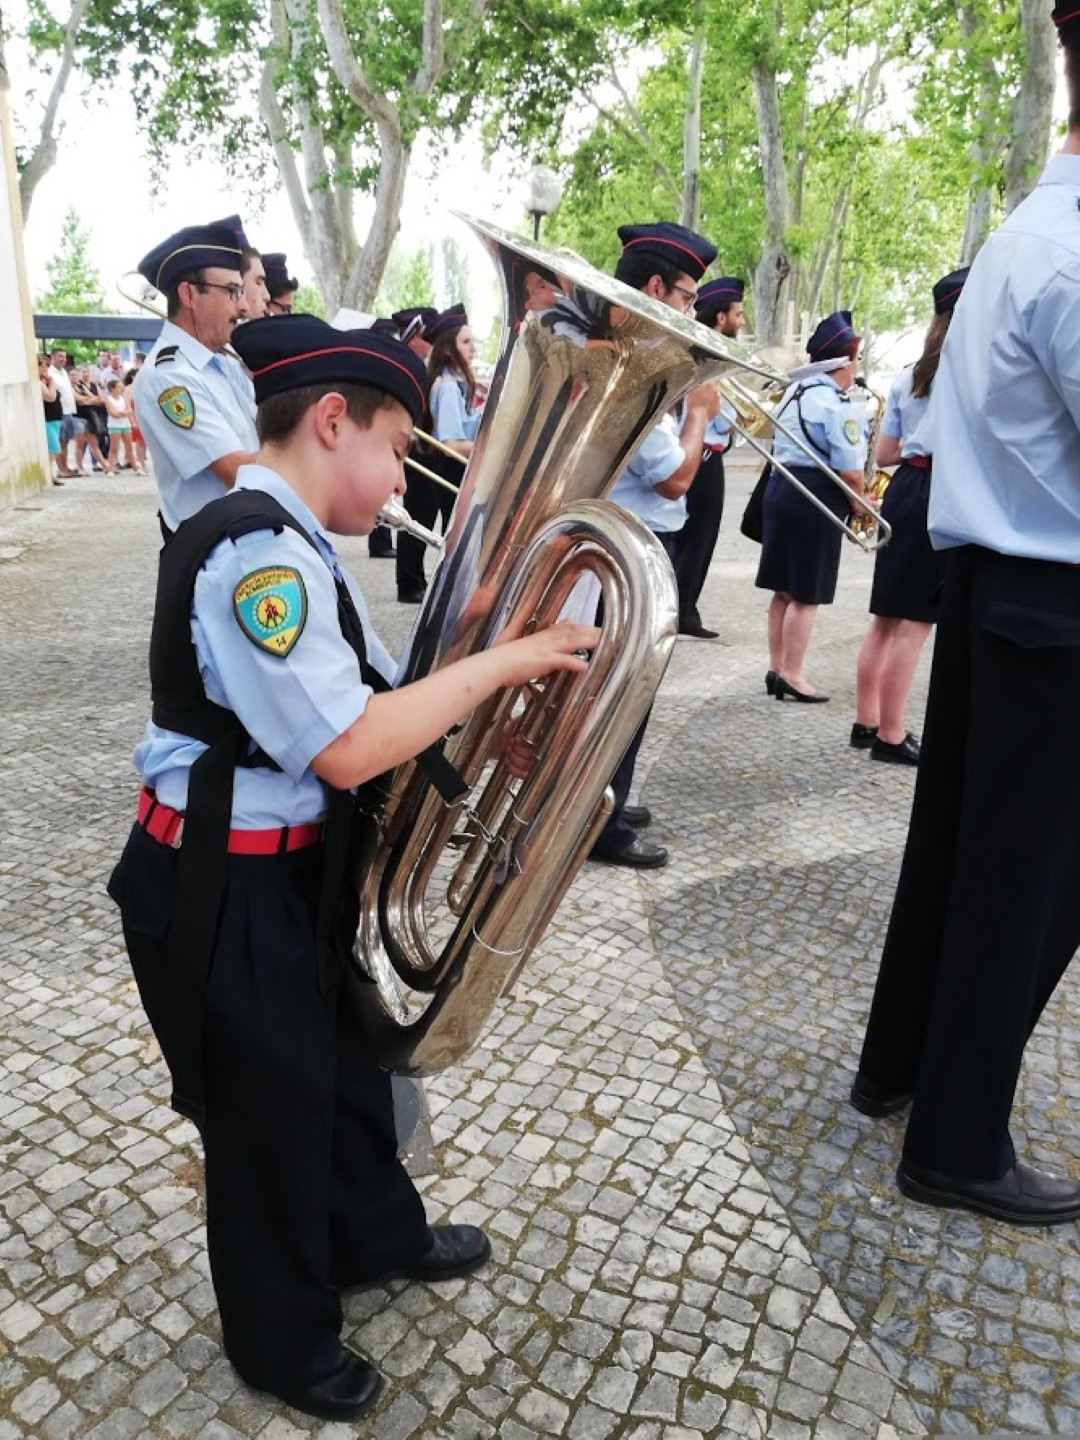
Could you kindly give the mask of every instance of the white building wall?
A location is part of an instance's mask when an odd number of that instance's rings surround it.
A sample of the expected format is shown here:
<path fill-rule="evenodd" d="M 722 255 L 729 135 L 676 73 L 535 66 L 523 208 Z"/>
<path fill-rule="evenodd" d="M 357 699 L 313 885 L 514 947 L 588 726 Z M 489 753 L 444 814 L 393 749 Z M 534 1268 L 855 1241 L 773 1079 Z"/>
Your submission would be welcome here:
<path fill-rule="evenodd" d="M 22 240 L 22 226 L 8 93 L 8 80 L 0 58 L 0 509 L 49 484 L 49 464 L 40 387 L 37 376 L 32 320 Z"/>

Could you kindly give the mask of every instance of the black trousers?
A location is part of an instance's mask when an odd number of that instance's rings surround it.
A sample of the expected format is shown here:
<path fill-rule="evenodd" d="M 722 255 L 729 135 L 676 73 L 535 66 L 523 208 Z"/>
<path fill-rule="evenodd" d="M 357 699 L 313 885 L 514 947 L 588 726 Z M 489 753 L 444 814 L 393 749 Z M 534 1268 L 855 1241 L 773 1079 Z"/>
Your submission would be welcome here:
<path fill-rule="evenodd" d="M 327 1372 L 339 1352 L 342 1311 L 338 1289 L 419 1256 L 429 1244 L 422 1201 L 397 1157 L 390 1078 L 372 1062 L 335 1003 L 318 994 L 315 934 L 321 846 L 277 857 L 230 857 L 228 882 L 210 976 L 205 1017 L 206 1111 L 204 1126 L 208 1249 L 227 1355 L 244 1378 L 256 1386 L 282 1388 L 305 1383 Z M 166 972 L 166 946 L 176 854 L 135 826 L 109 887 L 122 910 L 125 939 L 145 1008 L 168 1063 L 174 1047 Z"/>
<path fill-rule="evenodd" d="M 687 522 L 678 534 L 674 563 L 679 594 L 679 627 L 701 625 L 698 601 L 709 570 L 717 541 L 723 513 L 725 497 L 725 477 L 723 453 L 709 450 L 703 460 L 687 494 Z"/>
<path fill-rule="evenodd" d="M 410 515 L 428 529 L 434 529 L 437 518 L 441 517 L 443 533 L 447 531 L 456 496 L 419 473 L 409 470 L 404 504 Z M 427 548 L 423 542 L 400 532 L 397 541 L 396 578 L 399 593 L 421 592 L 425 587 L 424 557 Z M 419 453 L 420 462 L 437 473 L 444 473 L 453 485 L 460 486 L 464 468 L 443 456 L 429 451 Z"/>
<path fill-rule="evenodd" d="M 623 819 L 623 813 L 632 785 L 637 756 L 644 738 L 651 712 L 651 707 L 639 726 L 611 780 L 615 803 L 613 810 L 595 843 L 598 850 L 618 851 L 633 841 L 637 832 Z M 654 532 L 674 565 L 679 532 Z"/>
<path fill-rule="evenodd" d="M 1016 1160 L 1007 1126 L 1025 1044 L 1080 941 L 1080 769 L 1072 756 L 1080 718 L 1080 568 L 1013 558 L 970 546 L 952 555 L 945 583 L 910 831 L 861 1058 L 864 1076 L 887 1091 L 914 1090 L 915 1100 L 903 1148 L 911 1161 L 962 1177 L 998 1179 Z"/>

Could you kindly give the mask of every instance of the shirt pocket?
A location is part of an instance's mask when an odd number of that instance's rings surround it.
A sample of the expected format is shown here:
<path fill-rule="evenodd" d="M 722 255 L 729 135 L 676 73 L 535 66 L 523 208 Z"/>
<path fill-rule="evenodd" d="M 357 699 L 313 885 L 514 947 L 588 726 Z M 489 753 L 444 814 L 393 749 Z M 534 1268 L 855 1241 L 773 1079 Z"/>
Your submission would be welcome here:
<path fill-rule="evenodd" d="M 168 931 L 171 918 L 173 888 L 178 851 L 151 838 L 143 828 L 136 824 L 131 831 L 123 852 L 107 883 L 107 892 L 119 908 L 125 928 L 152 939 L 164 939 Z"/>

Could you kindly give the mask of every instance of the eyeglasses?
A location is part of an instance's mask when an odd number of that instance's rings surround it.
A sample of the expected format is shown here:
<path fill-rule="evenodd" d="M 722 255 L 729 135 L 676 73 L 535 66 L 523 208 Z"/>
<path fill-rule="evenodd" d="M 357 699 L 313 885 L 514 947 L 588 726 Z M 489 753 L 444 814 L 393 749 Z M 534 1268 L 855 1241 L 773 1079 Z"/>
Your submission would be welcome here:
<path fill-rule="evenodd" d="M 271 299 L 268 303 L 268 309 L 271 313 L 280 315 L 293 314 L 292 304 L 285 304 L 277 300 Z"/>
<path fill-rule="evenodd" d="M 218 282 L 198 281 L 193 283 L 198 290 L 202 291 L 208 288 L 213 288 L 225 292 L 232 303 L 238 303 L 243 295 L 243 286 L 235 284 L 226 284 Z"/>
<path fill-rule="evenodd" d="M 695 303 L 697 299 L 697 291 L 692 291 L 676 284 L 671 287 L 672 291 L 676 292 L 684 298 L 684 303 L 682 307 L 684 312 L 688 311 Z"/>

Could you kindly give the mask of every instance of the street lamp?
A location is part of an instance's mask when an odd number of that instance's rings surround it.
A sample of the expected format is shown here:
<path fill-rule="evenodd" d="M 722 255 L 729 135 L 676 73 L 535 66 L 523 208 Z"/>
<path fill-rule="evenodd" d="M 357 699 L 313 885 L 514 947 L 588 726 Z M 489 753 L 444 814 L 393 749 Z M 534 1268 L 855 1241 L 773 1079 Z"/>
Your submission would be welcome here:
<path fill-rule="evenodd" d="M 544 165 L 537 165 L 532 168 L 524 178 L 524 194 L 527 211 L 533 220 L 533 241 L 538 242 L 542 217 L 551 213 L 561 201 L 563 190 L 562 183 L 554 170 Z"/>

